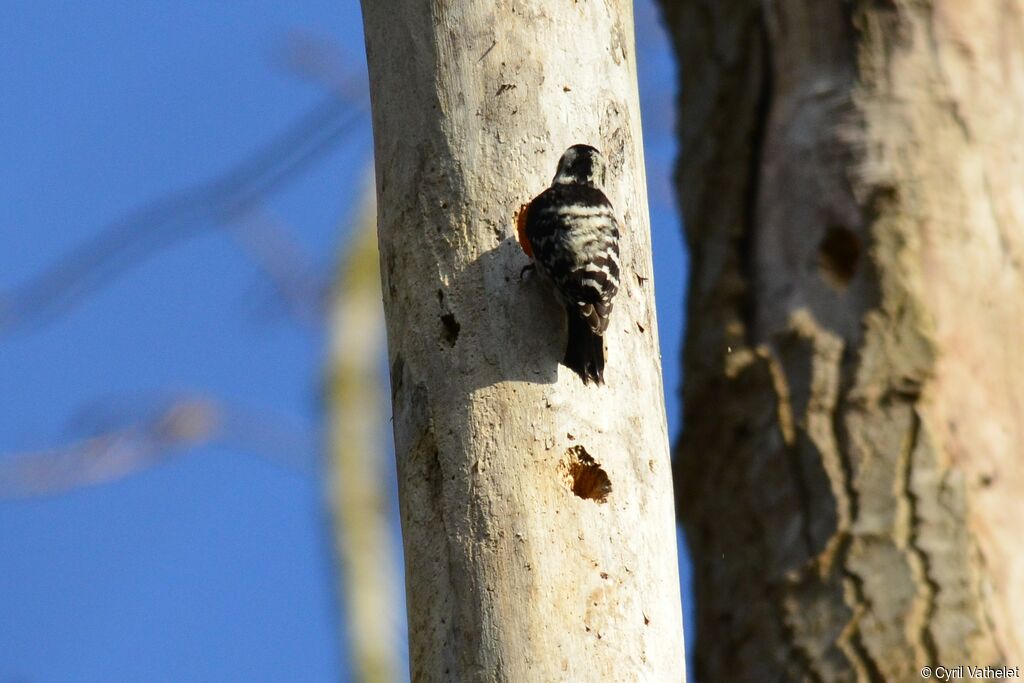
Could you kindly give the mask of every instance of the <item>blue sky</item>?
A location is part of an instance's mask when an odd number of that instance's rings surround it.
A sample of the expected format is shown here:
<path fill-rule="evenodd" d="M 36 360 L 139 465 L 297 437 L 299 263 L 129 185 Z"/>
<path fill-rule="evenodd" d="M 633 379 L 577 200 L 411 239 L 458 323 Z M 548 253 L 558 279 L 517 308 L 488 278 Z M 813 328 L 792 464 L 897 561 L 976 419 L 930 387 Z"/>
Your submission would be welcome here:
<path fill-rule="evenodd" d="M 347 678 L 346 656 L 339 637 L 323 487 L 315 475 L 315 448 L 296 454 L 283 466 L 230 443 L 200 447 L 112 483 L 0 504 L 0 681 L 328 681 Z M 316 0 L 301 3 L 122 0 L 91 3 L 16 0 L 5 4 L 0 30 L 0 150 L 0 299 L 114 220 L 155 197 L 210 179 L 282 131 L 324 97 L 323 89 L 280 67 L 277 59 L 288 35 L 311 35 L 333 46 L 341 62 L 357 76 L 365 71 L 358 3 Z M 321 425 L 324 331 L 288 317 L 262 272 L 226 230 L 211 222 L 195 237 L 159 250 L 47 320 L 0 335 L 0 458 L 60 446 L 84 435 L 98 412 L 131 415 L 166 395 L 200 394 L 315 441 Z M 641 85 L 655 249 L 656 282 L 669 420 L 674 439 L 679 426 L 678 386 L 685 258 L 668 175 L 676 150 L 671 133 L 674 74 L 668 45 L 649 2 L 637 5 Z M 369 128 L 365 119 L 340 146 L 263 203 L 261 210 L 288 229 L 317 274 L 329 275 L 346 237 L 344 226 L 369 161 Z"/>

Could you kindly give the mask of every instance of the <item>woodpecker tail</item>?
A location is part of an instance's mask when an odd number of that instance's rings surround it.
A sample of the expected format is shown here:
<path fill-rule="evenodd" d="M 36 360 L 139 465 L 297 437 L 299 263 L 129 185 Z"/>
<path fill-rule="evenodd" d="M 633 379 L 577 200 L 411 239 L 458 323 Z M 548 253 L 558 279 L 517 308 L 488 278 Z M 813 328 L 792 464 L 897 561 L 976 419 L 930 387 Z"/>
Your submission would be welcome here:
<path fill-rule="evenodd" d="M 568 328 L 568 339 L 565 356 L 563 363 L 579 375 L 585 385 L 592 379 L 596 384 L 604 384 L 603 376 L 605 360 L 603 337 L 592 330 L 586 319 L 580 311 L 571 306 L 567 308 Z"/>

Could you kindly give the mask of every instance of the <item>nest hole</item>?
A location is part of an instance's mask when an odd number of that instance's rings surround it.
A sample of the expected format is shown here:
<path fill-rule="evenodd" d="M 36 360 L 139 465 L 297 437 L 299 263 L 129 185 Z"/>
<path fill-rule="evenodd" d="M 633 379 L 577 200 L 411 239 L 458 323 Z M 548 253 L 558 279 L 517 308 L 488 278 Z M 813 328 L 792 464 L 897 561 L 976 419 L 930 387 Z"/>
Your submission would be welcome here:
<path fill-rule="evenodd" d="M 862 244 L 860 238 L 852 231 L 843 227 L 833 226 L 828 228 L 819 245 L 818 254 L 818 261 L 819 269 L 823 277 L 830 285 L 839 290 L 845 290 L 856 273 L 859 266 L 862 254 Z"/>
<path fill-rule="evenodd" d="M 461 327 L 455 317 L 452 313 L 447 313 L 441 316 L 442 328 L 442 338 L 449 347 L 453 347 L 458 339 Z"/>
<path fill-rule="evenodd" d="M 578 497 L 598 503 L 605 503 L 612 489 L 611 481 L 607 474 L 582 445 L 576 445 L 566 450 L 566 458 L 563 463 L 566 482 L 574 494 Z"/>

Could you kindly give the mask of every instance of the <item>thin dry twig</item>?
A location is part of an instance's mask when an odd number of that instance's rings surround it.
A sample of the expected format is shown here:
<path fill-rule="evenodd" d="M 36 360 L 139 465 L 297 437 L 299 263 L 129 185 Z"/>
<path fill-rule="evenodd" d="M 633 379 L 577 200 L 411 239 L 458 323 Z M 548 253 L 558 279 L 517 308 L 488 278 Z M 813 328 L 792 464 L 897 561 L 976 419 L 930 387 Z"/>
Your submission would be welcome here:
<path fill-rule="evenodd" d="M 204 445 L 223 444 L 268 460 L 278 465 L 307 474 L 313 473 L 317 444 L 310 434 L 268 416 L 199 395 L 160 400 L 134 400 L 127 414 L 118 417 L 119 409 L 108 405 L 94 412 L 95 417 L 77 422 L 95 422 L 103 427 L 89 435 L 55 448 L 0 456 L 0 499 L 21 498 L 58 494 L 82 487 L 115 481 L 187 454 Z"/>
<path fill-rule="evenodd" d="M 264 209 L 256 209 L 232 224 L 228 232 L 234 242 L 260 269 L 260 274 L 269 280 L 278 299 L 283 302 L 286 310 L 292 320 L 310 326 L 322 327 L 327 312 L 330 284 L 327 273 L 322 271 L 302 248 L 285 222 Z"/>
<path fill-rule="evenodd" d="M 343 141 L 365 118 L 362 108 L 350 100 L 331 97 L 314 108 L 283 133 L 211 181 L 167 195 L 147 204 L 106 226 L 24 284 L 6 293 L 0 291 L 0 333 L 33 323 L 45 322 L 161 250 L 233 219 L 310 167 L 314 161 Z"/>
<path fill-rule="evenodd" d="M 274 54 L 274 63 L 285 71 L 302 79 L 313 83 L 350 100 L 356 100 L 364 98 L 368 88 L 365 71 L 356 71 L 350 68 L 351 58 L 347 58 L 333 38 L 319 35 L 303 30 L 294 30 L 285 35 Z"/>

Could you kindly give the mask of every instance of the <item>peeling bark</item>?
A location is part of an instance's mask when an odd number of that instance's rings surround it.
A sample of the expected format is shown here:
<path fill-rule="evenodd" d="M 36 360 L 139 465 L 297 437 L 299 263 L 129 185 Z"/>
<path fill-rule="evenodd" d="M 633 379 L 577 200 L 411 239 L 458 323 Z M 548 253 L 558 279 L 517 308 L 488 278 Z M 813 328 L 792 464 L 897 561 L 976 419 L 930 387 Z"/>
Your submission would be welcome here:
<path fill-rule="evenodd" d="M 683 680 L 683 647 L 669 454 L 651 281 L 652 270 L 633 44 L 631 3 L 623 1 L 553 3 L 481 0 L 413 2 L 363 1 L 373 109 L 380 243 L 406 567 L 412 680 L 556 681 Z M 549 184 L 561 152 L 574 143 L 591 143 L 605 153 L 613 180 L 606 189 L 625 227 L 621 246 L 623 281 L 607 336 L 606 386 L 587 386 L 559 363 L 565 344 L 564 315 L 538 279 L 519 279 L 527 260 L 514 239 L 514 213 Z"/>
<path fill-rule="evenodd" d="M 676 468 L 678 503 L 694 558 L 698 604 L 697 680 L 708 681 L 819 680 L 918 680 L 923 665 L 1024 665 L 1024 495 L 1024 197 L 1024 2 L 951 0 L 662 0 L 681 64 L 679 191 L 692 255 L 683 436 Z"/>

